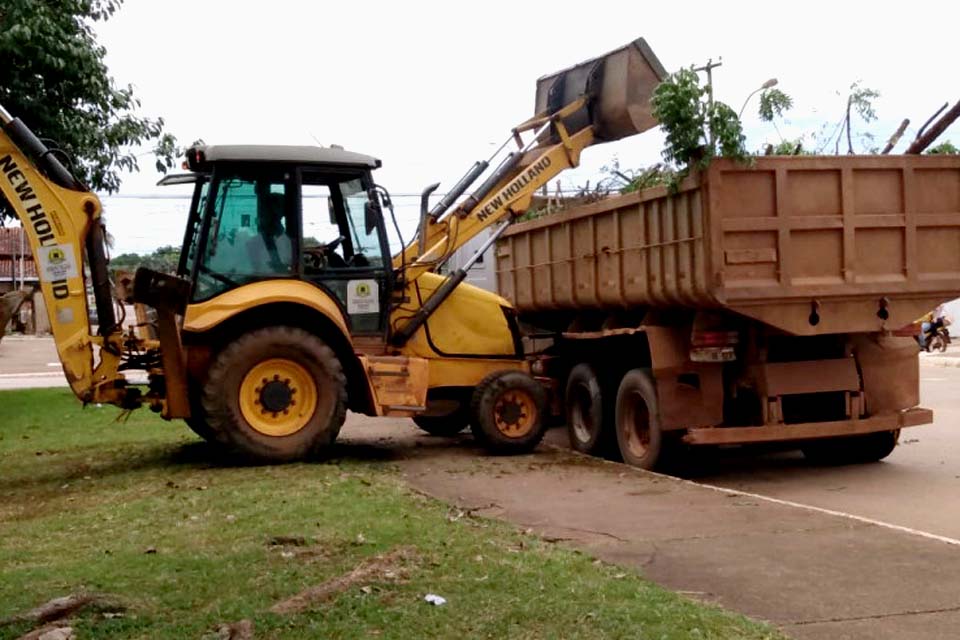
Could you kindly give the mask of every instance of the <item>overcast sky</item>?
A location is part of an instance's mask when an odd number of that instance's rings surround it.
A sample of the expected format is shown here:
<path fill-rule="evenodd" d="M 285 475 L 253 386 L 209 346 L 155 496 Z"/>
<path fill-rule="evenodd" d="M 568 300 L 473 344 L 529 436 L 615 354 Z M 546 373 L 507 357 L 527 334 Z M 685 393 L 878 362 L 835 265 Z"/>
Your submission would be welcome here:
<path fill-rule="evenodd" d="M 112 20 L 97 27 L 112 75 L 120 84 L 133 83 L 145 114 L 164 116 L 169 131 L 185 144 L 199 138 L 209 143 L 338 144 L 382 159 L 376 180 L 398 196 L 405 220 L 415 215 L 416 199 L 404 197 L 437 180 L 449 187 L 475 159 L 485 158 L 533 108 L 536 78 L 644 36 L 668 71 L 723 58 L 714 75 L 715 95 L 738 111 L 749 93 L 772 77 L 796 102 L 781 133 L 792 138 L 841 118 L 849 85 L 855 80 L 882 93 L 875 103 L 880 120 L 872 127 L 880 146 L 905 116 L 913 121 L 905 140 L 944 102 L 960 100 L 955 48 L 960 27 L 960 2 L 613 2 L 350 2 L 175 0 L 127 0 Z M 109 225 L 120 251 L 147 251 L 156 246 L 180 243 L 185 211 L 173 201 L 148 216 L 120 198 L 106 200 Z M 662 138 L 657 131 L 585 151 L 581 168 L 564 176 L 565 186 L 595 182 L 599 168 L 616 154 L 624 167 L 641 167 L 658 161 Z M 756 119 L 756 96 L 743 116 L 751 149 L 780 140 L 776 130 Z M 183 193 L 158 188 L 150 159 L 144 158 L 145 172 L 125 179 L 121 195 Z M 960 127 L 942 137 L 960 143 Z"/>

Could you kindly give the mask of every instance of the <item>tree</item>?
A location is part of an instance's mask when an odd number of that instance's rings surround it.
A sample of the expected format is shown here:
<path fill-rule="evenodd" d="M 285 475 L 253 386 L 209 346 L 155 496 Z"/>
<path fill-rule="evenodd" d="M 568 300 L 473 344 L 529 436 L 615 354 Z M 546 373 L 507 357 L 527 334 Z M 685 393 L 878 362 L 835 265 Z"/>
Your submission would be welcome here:
<path fill-rule="evenodd" d="M 172 166 L 177 151 L 174 136 L 164 132 L 164 119 L 143 117 L 137 113 L 140 103 L 130 86 L 117 88 L 104 62 L 105 49 L 96 42 L 93 27 L 94 22 L 107 20 L 122 4 L 122 0 L 4 0 L 0 5 L 0 102 L 11 114 L 20 118 L 42 139 L 62 150 L 71 161 L 69 167 L 78 178 L 97 191 L 114 192 L 120 187 L 120 172 L 139 170 L 137 151 L 141 145 L 153 144 L 157 170 L 164 171 Z M 0 221 L 15 214 L 0 194 Z"/>
<path fill-rule="evenodd" d="M 137 268 L 143 266 L 158 271 L 168 273 L 175 273 L 179 264 L 180 254 L 180 248 L 172 246 L 163 246 L 148 254 L 142 255 L 134 253 L 125 253 L 112 257 L 110 261 L 110 268 L 115 271 L 125 271 L 134 272 Z"/>

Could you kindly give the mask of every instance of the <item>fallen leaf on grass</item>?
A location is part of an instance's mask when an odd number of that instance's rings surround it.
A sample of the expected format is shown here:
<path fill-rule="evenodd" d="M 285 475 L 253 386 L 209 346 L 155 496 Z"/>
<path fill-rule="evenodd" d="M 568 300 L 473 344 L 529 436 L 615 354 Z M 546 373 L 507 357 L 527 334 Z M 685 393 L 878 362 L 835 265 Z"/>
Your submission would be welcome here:
<path fill-rule="evenodd" d="M 386 553 L 364 560 L 348 573 L 328 580 L 321 584 L 307 589 L 292 597 L 274 604 L 270 609 L 271 613 L 284 614 L 299 613 L 327 600 L 361 583 L 367 583 L 379 580 L 388 580 L 387 575 L 392 575 L 394 579 L 403 576 L 407 567 L 418 555 L 414 547 L 398 547 Z"/>

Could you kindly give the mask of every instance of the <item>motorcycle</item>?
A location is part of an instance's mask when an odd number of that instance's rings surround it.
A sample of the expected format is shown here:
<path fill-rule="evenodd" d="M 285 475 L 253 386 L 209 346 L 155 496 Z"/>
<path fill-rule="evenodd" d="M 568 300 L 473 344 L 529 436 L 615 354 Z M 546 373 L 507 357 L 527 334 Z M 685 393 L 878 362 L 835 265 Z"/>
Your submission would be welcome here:
<path fill-rule="evenodd" d="M 928 331 L 922 333 L 916 337 L 922 350 L 928 353 L 938 351 L 942 353 L 946 351 L 951 341 L 951 337 L 947 326 L 951 323 L 946 318 L 937 318 L 931 325 Z"/>

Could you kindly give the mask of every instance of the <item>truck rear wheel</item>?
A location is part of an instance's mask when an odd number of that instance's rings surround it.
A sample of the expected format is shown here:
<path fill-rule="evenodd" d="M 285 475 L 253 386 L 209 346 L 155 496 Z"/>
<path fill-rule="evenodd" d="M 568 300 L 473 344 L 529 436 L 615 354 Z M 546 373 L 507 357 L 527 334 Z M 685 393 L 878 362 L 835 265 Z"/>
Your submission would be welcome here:
<path fill-rule="evenodd" d="M 341 364 L 332 350 L 317 337 L 299 328 L 280 326 L 253 331 L 237 338 L 216 356 L 205 385 L 202 402 L 208 425 L 218 441 L 255 458 L 278 462 L 301 459 L 332 445 L 344 421 L 347 401 L 346 383 Z"/>
<path fill-rule="evenodd" d="M 477 385 L 472 398 L 472 419 L 471 428 L 475 438 L 487 448 L 500 453 L 524 453 L 533 450 L 545 434 L 545 420 L 546 394 L 542 386 L 530 376 L 520 371 L 504 371 L 490 374 Z"/>
<path fill-rule="evenodd" d="M 884 459 L 893 451 L 899 439 L 900 430 L 895 430 L 838 438 L 827 438 L 807 443 L 801 447 L 804 457 L 813 464 L 822 465 L 836 465 L 859 464 L 874 462 Z"/>
<path fill-rule="evenodd" d="M 661 460 L 663 437 L 660 427 L 656 390 L 653 378 L 648 369 L 633 369 L 625 374 L 618 388 L 615 411 L 616 435 L 619 450 L 625 463 L 647 470 L 654 469 Z"/>
<path fill-rule="evenodd" d="M 609 413 L 607 404 L 599 378 L 591 364 L 581 363 L 573 368 L 568 377 L 564 396 L 566 413 L 566 421 L 571 447 L 578 452 L 594 455 L 607 455 L 612 448 L 613 429 L 607 424 Z"/>

